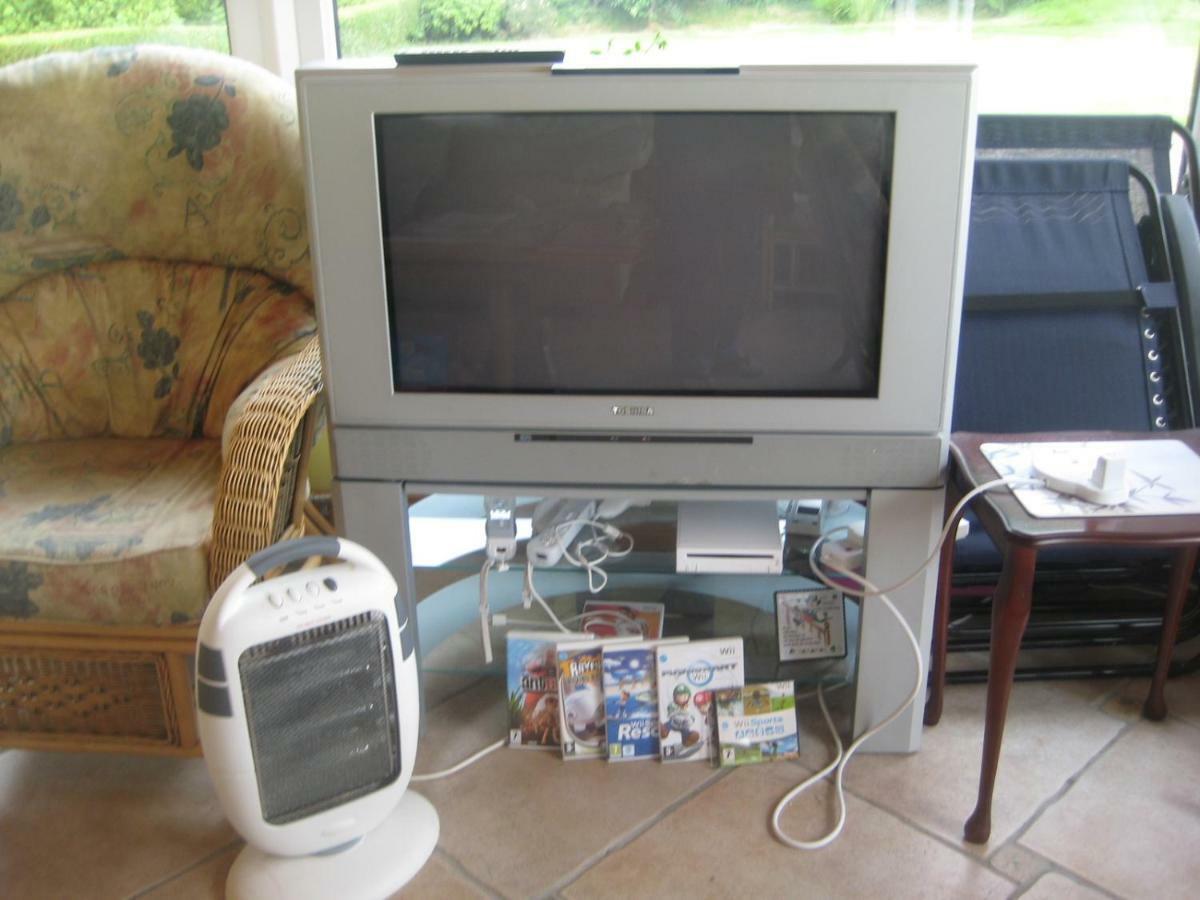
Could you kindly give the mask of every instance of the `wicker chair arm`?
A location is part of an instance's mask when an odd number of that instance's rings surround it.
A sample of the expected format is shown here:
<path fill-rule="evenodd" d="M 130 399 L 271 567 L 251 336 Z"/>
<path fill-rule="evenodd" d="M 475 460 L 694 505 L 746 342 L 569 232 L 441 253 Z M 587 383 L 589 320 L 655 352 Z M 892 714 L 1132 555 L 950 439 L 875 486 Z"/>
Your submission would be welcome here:
<path fill-rule="evenodd" d="M 323 387 L 319 343 L 315 337 L 299 353 L 279 365 L 252 386 L 252 394 L 230 410 L 234 420 L 227 424 L 222 466 L 216 495 L 209 558 L 209 590 L 215 590 L 228 574 L 252 554 L 278 540 L 301 535 L 304 526 L 303 511 L 308 453 L 321 408 L 318 401 Z"/>

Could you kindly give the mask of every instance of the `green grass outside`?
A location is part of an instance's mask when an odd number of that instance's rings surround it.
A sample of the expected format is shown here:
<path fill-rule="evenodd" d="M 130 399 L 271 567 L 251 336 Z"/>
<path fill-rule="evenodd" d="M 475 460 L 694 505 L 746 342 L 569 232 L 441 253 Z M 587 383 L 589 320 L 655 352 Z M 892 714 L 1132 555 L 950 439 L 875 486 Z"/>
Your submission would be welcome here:
<path fill-rule="evenodd" d="M 228 29 L 220 25 L 167 25 L 147 28 L 135 26 L 128 26 L 56 32 L 40 32 L 0 37 L 0 66 L 54 51 L 75 51 L 101 46 L 118 46 L 139 43 L 157 43 L 205 48 L 220 52 L 229 53 Z"/>

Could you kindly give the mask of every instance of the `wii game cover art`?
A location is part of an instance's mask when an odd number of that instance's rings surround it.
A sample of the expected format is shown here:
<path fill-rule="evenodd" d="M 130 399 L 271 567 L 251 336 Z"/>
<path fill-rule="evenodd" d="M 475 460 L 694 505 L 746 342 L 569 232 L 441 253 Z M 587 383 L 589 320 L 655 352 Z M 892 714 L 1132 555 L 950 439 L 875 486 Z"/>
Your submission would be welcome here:
<path fill-rule="evenodd" d="M 584 602 L 583 611 L 584 615 L 583 626 L 587 631 L 600 637 L 632 636 L 651 641 L 661 639 L 666 606 L 662 603 L 646 602 L 627 602 L 619 603 L 591 600 Z"/>
<path fill-rule="evenodd" d="M 557 652 L 561 745 L 564 760 L 598 758 L 605 754 L 605 713 L 602 680 L 602 647 L 598 644 L 581 645 L 559 643 Z"/>
<path fill-rule="evenodd" d="M 603 680 L 605 703 L 606 737 L 609 762 L 617 762 L 659 757 L 660 742 L 655 662 L 656 644 L 646 643 L 604 648 L 603 655 Z M 672 643 L 686 643 L 686 638 L 671 639 Z"/>
<path fill-rule="evenodd" d="M 510 632 L 507 636 L 507 657 L 506 661 L 509 729 L 509 745 L 513 747 L 541 749 L 558 749 L 561 744 L 558 683 L 556 657 L 557 634 L 550 632 Z"/>
<path fill-rule="evenodd" d="M 714 692 L 723 688 L 741 687 L 745 679 L 742 637 L 735 637 L 700 641 L 687 644 L 660 646 L 657 651 L 657 671 L 660 750 L 661 759 L 665 762 L 692 760 L 712 761 L 715 756 L 715 729 Z"/>
<path fill-rule="evenodd" d="M 844 597 L 840 592 L 831 589 L 815 588 L 806 590 L 780 591 L 775 594 L 779 656 L 780 661 L 802 660 L 845 657 L 846 651 Z"/>
<path fill-rule="evenodd" d="M 781 681 L 721 690 L 716 693 L 718 758 L 720 766 L 734 766 L 799 758 L 799 744 L 793 681 Z"/>

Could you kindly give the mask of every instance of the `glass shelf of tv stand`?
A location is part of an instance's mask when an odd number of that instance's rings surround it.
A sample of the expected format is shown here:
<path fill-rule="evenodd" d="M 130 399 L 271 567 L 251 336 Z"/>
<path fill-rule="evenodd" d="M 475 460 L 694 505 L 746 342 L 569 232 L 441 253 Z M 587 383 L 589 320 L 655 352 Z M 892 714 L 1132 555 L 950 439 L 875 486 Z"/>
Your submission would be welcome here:
<path fill-rule="evenodd" d="M 589 593 L 586 573 L 563 562 L 551 568 L 534 570 L 534 585 L 561 620 L 580 614 L 588 599 L 606 603 L 663 603 L 665 613 L 664 636 L 687 635 L 690 639 L 742 635 L 749 681 L 794 680 L 800 690 L 854 679 L 859 617 L 857 604 L 848 598 L 845 603 L 846 653 L 834 658 L 781 662 L 779 658 L 775 593 L 820 587 L 807 569 L 808 538 L 787 537 L 783 572 L 778 575 L 726 574 L 680 574 L 675 571 L 674 532 L 676 503 L 654 503 L 647 507 L 634 507 L 613 523 L 634 535 L 635 549 L 625 558 L 607 560 L 603 567 L 609 579 L 600 593 Z M 518 501 L 519 549 L 513 566 L 504 572 L 490 571 L 488 578 L 490 611 L 504 614 L 514 625 L 492 628 L 493 663 L 484 663 L 479 615 L 479 575 L 484 563 L 482 496 L 438 494 L 413 502 L 409 510 L 424 674 L 459 678 L 504 677 L 506 631 L 519 628 L 554 628 L 538 604 L 523 608 L 524 546 L 532 504 Z M 849 515 L 861 514 L 862 507 L 853 507 Z"/>

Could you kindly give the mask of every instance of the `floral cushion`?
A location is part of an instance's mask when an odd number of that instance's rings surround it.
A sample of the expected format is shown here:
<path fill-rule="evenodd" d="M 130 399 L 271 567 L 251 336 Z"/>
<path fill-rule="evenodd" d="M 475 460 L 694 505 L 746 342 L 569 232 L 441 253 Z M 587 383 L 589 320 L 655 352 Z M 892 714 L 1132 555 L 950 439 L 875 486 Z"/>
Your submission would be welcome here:
<path fill-rule="evenodd" d="M 0 450 L 0 616 L 128 625 L 159 625 L 199 618 L 208 599 L 207 556 L 220 455 L 219 440 L 149 440 L 85 439 L 10 446 Z"/>
<path fill-rule="evenodd" d="M 252 64 L 212 52 L 181 48 L 141 46 L 47 55 L 0 69 L 0 298 L 36 276 L 93 261 L 123 258 L 184 260 L 259 270 L 312 296 L 302 162 L 294 94 L 289 84 Z"/>
<path fill-rule="evenodd" d="M 260 273 L 187 263 L 130 260 L 86 266 L 38 278 L 0 302 L 0 445 L 75 437 L 219 437 L 230 402 L 271 361 L 295 351 L 314 330 L 310 303 L 302 294 Z"/>

